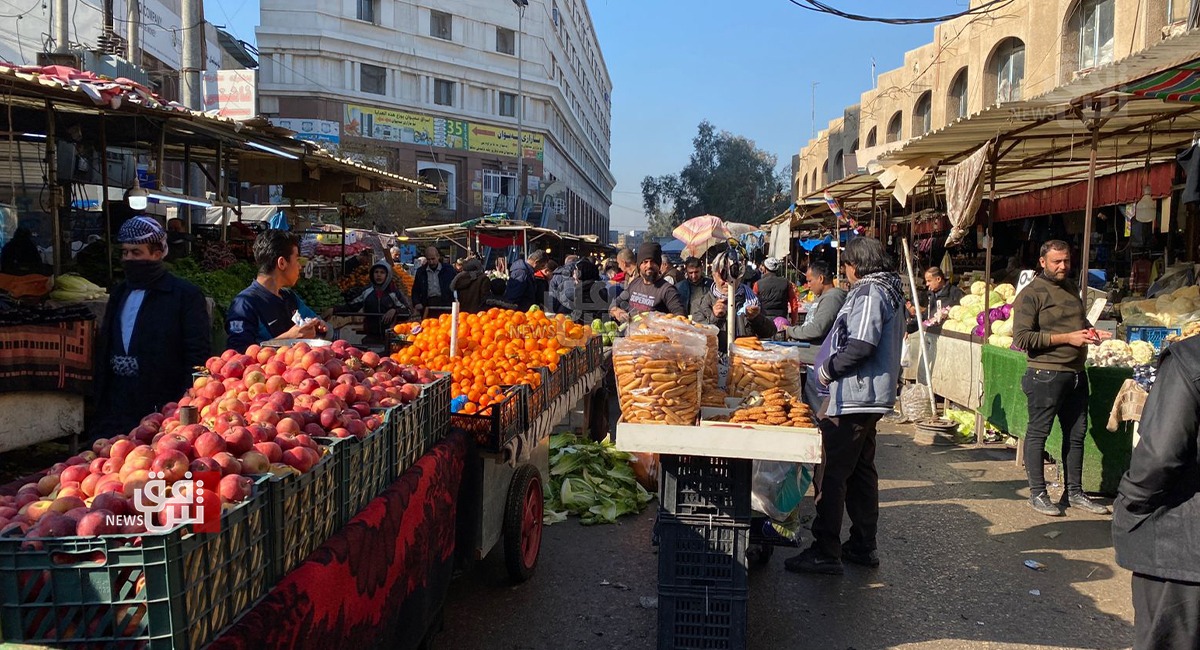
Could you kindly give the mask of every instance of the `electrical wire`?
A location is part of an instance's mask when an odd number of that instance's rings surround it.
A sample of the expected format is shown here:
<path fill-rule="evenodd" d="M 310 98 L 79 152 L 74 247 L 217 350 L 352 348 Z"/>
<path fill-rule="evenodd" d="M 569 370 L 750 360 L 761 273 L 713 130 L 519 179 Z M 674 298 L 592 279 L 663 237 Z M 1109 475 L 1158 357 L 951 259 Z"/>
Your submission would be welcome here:
<path fill-rule="evenodd" d="M 930 17 L 904 18 L 875 17 L 852 13 L 837 9 L 819 0 L 787 0 L 792 4 L 804 10 L 831 15 L 849 20 L 864 22 L 873 22 L 894 25 L 916 25 L 940 23 L 966 16 L 987 14 L 1012 4 L 1017 0 L 991 0 L 971 9 L 951 14 Z"/>

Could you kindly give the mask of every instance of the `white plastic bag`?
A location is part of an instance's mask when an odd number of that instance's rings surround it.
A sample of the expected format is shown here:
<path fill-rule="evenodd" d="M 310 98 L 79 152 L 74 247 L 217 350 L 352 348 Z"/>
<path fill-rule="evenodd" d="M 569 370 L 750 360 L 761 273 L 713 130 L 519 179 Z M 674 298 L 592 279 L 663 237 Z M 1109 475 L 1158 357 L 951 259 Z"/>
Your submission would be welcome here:
<path fill-rule="evenodd" d="M 775 525 L 776 532 L 790 534 L 792 541 L 798 540 L 802 528 L 797 515 L 801 503 L 813 480 L 813 465 L 778 461 L 753 461 L 751 501 L 752 509 L 769 517 Z"/>

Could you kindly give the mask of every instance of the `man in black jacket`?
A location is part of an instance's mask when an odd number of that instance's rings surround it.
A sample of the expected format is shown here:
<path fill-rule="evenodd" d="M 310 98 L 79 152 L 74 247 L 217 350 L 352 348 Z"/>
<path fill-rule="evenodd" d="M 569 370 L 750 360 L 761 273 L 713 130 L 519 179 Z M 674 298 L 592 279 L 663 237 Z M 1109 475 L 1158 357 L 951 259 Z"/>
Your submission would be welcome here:
<path fill-rule="evenodd" d="M 710 278 L 705 277 L 703 261 L 697 258 L 689 258 L 686 263 L 684 280 L 675 284 L 677 290 L 689 316 L 698 313 L 702 299 L 711 289 L 713 283 Z"/>
<path fill-rule="evenodd" d="M 1163 352 L 1157 378 L 1144 407 L 1139 429 L 1140 439 L 1132 454 L 1130 467 L 1122 479 L 1114 505 L 1113 538 L 1118 565 L 1133 571 L 1132 594 L 1135 617 L 1134 650 L 1200 647 L 1200 515 L 1200 459 L 1196 456 L 1200 427 L 1200 336 L 1173 344 Z"/>
<path fill-rule="evenodd" d="M 436 318 L 441 313 L 449 313 L 453 299 L 453 294 L 450 286 L 458 272 L 451 264 L 442 264 L 440 251 L 434 246 L 428 246 L 425 252 L 426 264 L 415 270 L 413 291 L 414 315 L 418 319 L 428 317 Z"/>
<path fill-rule="evenodd" d="M 89 430 L 94 438 L 128 433 L 143 417 L 159 410 L 168 403 L 179 400 L 191 385 L 193 369 L 204 364 L 211 352 L 211 319 L 202 293 L 196 286 L 167 272 L 163 264 L 167 249 L 167 233 L 151 217 L 139 216 L 127 220 L 118 231 L 125 281 L 116 286 L 110 297 L 96 344 L 96 411 Z"/>
<path fill-rule="evenodd" d="M 763 315 L 769 320 L 788 317 L 788 308 L 790 283 L 779 274 L 782 267 L 782 260 L 774 257 L 769 257 L 764 260 L 762 276 L 753 286 L 758 297 Z"/>

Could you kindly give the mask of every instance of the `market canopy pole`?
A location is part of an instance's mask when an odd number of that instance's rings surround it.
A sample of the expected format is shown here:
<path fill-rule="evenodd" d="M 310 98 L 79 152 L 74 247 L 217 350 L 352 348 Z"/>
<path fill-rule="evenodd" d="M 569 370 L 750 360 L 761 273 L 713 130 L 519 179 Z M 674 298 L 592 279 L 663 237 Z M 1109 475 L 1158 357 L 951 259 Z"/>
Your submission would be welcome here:
<path fill-rule="evenodd" d="M 918 324 L 919 338 L 919 357 L 925 372 L 932 417 L 936 419 L 938 414 L 933 388 L 932 377 L 927 353 L 925 328 L 923 321 L 925 317 L 922 313 L 920 302 L 917 297 L 917 290 L 913 268 L 912 254 L 907 238 L 902 238 L 902 245 L 905 256 L 908 277 Z"/>
<path fill-rule="evenodd" d="M 1092 230 L 1092 225 L 1096 186 L 1097 159 L 1100 129 L 1103 123 L 1100 119 L 1098 106 L 1093 104 L 1093 119 L 1089 121 L 1085 120 L 1091 137 L 1087 183 L 1087 190 L 1084 225 L 1083 245 L 1081 255 L 1080 295 L 1086 310 L 1087 304 L 1088 280 Z"/>
<path fill-rule="evenodd" d="M 106 262 L 109 286 L 113 285 L 113 271 L 111 243 L 112 234 L 111 212 L 108 199 L 109 176 L 108 171 L 108 164 L 100 165 L 102 187 L 101 194 L 101 209 L 103 214 L 105 226 Z M 103 153 L 108 151 L 107 143 L 105 114 L 101 112 L 99 118 L 99 132 L 98 136 L 100 149 Z"/>
<path fill-rule="evenodd" d="M 59 190 L 57 172 L 57 150 L 55 114 L 52 100 L 46 99 L 45 106 L 47 120 L 46 133 L 46 181 L 49 191 L 49 210 L 51 219 L 53 243 L 52 247 L 53 265 L 53 272 L 56 277 L 62 272 L 62 239 L 61 218 L 59 212 Z"/>
<path fill-rule="evenodd" d="M 1003 138 L 997 138 L 994 145 L 990 149 L 988 153 L 989 161 L 989 200 L 985 233 L 985 264 L 983 322 L 984 339 L 982 345 L 986 343 L 990 333 L 990 300 L 993 257 L 992 252 L 993 248 L 992 243 L 996 202 L 997 169 L 1001 153 L 1000 146 Z M 975 444 L 977 448 L 983 446 L 986 423 L 981 410 L 976 412 L 976 437 Z"/>

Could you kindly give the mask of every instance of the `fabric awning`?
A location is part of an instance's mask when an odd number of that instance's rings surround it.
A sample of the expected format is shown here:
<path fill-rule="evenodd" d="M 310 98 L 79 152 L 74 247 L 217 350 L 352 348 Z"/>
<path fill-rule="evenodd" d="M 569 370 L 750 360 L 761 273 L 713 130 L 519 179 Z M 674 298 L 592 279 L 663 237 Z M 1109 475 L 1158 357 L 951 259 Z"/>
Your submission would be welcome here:
<path fill-rule="evenodd" d="M 1157 74 L 1127 85 L 1125 90 L 1141 97 L 1147 97 L 1176 102 L 1193 102 L 1200 101 L 1200 60 Z"/>

